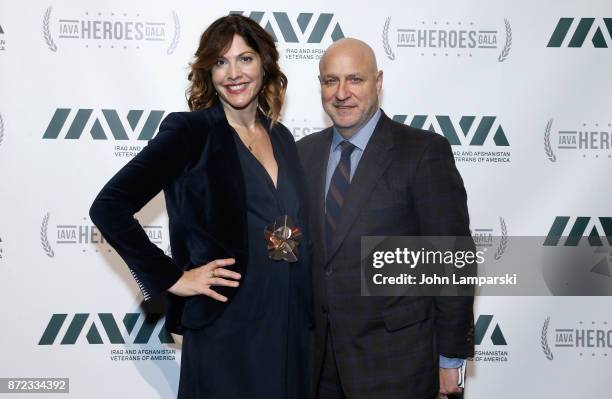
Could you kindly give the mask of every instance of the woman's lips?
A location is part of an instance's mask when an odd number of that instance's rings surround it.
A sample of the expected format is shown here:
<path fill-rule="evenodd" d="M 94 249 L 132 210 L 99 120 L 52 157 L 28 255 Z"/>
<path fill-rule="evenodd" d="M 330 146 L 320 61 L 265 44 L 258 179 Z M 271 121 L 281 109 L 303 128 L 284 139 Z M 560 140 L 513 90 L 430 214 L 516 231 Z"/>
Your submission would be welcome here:
<path fill-rule="evenodd" d="M 239 83 L 241 84 L 224 85 L 225 89 L 231 94 L 240 94 L 245 91 L 248 85 L 248 83 Z"/>

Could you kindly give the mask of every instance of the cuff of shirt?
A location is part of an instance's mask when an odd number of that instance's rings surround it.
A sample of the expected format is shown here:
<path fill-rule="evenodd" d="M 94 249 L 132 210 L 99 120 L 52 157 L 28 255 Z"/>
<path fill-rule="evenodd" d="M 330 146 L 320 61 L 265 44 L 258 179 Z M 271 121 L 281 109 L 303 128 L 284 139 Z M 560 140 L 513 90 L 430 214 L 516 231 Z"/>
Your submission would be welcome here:
<path fill-rule="evenodd" d="M 465 360 L 464 359 L 456 358 L 448 358 L 444 356 L 440 355 L 439 358 L 439 364 L 440 368 L 458 368 L 462 366 Z"/>

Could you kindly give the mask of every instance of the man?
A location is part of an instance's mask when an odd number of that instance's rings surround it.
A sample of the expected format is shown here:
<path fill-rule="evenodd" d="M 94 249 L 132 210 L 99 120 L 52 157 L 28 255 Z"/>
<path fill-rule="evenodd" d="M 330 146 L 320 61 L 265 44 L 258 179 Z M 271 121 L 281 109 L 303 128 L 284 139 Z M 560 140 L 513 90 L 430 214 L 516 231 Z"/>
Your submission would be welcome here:
<path fill-rule="evenodd" d="M 383 71 L 378 71 L 373 50 L 360 40 L 347 38 L 336 42 L 327 49 L 319 63 L 322 104 L 334 125 L 326 130 L 307 136 L 297 144 L 304 167 L 309 193 L 310 229 L 314 246 L 313 281 L 315 311 L 314 366 L 314 391 L 318 398 L 431 398 L 460 392 L 458 368 L 466 358 L 473 356 L 473 297 L 368 297 L 360 295 L 360 239 L 366 235 L 409 236 L 469 236 L 469 219 L 466 202 L 466 193 L 447 140 L 440 135 L 412 128 L 392 121 L 380 110 L 378 98 L 383 84 Z"/>

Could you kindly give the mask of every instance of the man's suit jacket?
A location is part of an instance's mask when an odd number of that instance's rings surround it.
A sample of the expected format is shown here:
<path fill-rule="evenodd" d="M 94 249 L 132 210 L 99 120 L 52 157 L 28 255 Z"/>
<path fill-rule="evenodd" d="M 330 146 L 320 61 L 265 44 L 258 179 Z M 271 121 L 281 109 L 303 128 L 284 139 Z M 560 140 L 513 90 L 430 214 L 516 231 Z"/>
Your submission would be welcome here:
<path fill-rule="evenodd" d="M 329 249 L 325 247 L 325 179 L 333 128 L 307 136 L 298 142 L 298 150 L 306 175 L 310 209 L 309 225 L 314 246 L 313 265 L 313 278 L 315 326 L 314 379 L 315 390 L 322 364 L 326 337 L 329 326 L 343 389 L 349 398 L 432 398 L 438 393 L 438 354 L 453 358 L 473 357 L 473 297 L 360 297 L 360 238 L 367 235 L 406 236 L 469 236 L 469 219 L 463 182 L 456 168 L 450 145 L 442 136 L 394 122 L 383 113 L 357 167 L 344 202 L 339 223 Z"/>
<path fill-rule="evenodd" d="M 207 263 L 215 259 L 234 257 L 237 264 L 228 268 L 244 274 L 248 263 L 248 239 L 264 240 L 262 231 L 262 237 L 248 237 L 247 232 L 245 185 L 232 129 L 228 123 L 221 105 L 217 104 L 210 108 L 192 112 L 171 113 L 163 121 L 155 138 L 108 182 L 98 195 L 90 210 L 90 217 L 110 244 L 125 261 L 147 300 L 167 290 L 177 281 L 184 271 Z M 184 328 L 200 328 L 214 321 L 225 308 L 226 304 L 202 295 L 183 298 L 168 293 L 168 306 L 165 327 L 172 332 L 181 333 Z M 145 232 L 133 215 L 163 189 L 168 216 L 172 259 L 150 241 Z M 261 122 L 269 129 L 271 138 L 287 159 L 289 177 L 297 182 L 300 198 L 306 199 L 302 182 L 303 176 L 292 134 L 280 123 L 270 129 L 268 120 L 262 117 Z M 213 288 L 231 299 L 237 288 L 219 287 Z M 301 209 L 305 211 L 305 201 Z M 306 220 L 305 214 L 299 217 Z"/>

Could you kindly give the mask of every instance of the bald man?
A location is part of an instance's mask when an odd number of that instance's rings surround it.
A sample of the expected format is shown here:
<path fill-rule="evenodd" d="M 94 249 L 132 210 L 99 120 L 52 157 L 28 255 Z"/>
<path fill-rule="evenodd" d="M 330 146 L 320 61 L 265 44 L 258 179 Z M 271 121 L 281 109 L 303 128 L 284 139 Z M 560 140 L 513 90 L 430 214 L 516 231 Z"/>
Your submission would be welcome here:
<path fill-rule="evenodd" d="M 458 369 L 467 357 L 473 357 L 473 297 L 361 297 L 360 249 L 362 236 L 469 236 L 469 222 L 464 185 L 455 165 L 450 145 L 442 136 L 394 122 L 378 107 L 384 72 L 378 70 L 374 53 L 368 45 L 359 40 L 347 38 L 336 42 L 327 49 L 319 64 L 322 105 L 333 122 L 332 127 L 306 137 L 297 143 L 306 174 L 311 212 L 309 222 L 314 248 L 313 275 L 315 330 L 313 389 L 317 398 L 379 399 L 384 398 L 432 398 L 460 392 Z"/>

